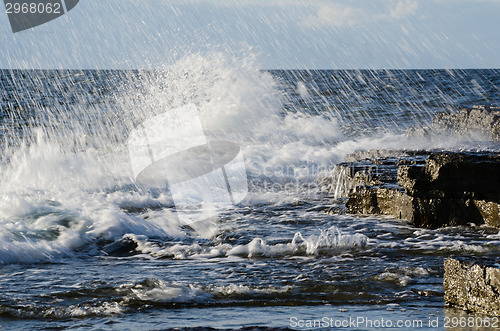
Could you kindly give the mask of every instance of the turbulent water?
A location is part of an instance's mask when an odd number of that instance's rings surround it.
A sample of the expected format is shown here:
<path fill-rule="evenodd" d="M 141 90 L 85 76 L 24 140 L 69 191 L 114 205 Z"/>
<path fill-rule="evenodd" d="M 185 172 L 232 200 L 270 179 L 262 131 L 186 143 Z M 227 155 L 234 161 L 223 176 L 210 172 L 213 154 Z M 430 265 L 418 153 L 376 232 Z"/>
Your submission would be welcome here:
<path fill-rule="evenodd" d="M 194 55 L 160 71 L 0 71 L 0 278 L 0 325 L 5 329 L 30 329 L 75 327 L 103 329 L 157 329 L 200 326 L 223 328 L 252 326 L 295 327 L 301 322 L 329 317 L 338 322 L 348 319 L 423 321 L 423 330 L 436 318 L 443 329 L 445 317 L 474 317 L 445 307 L 442 296 L 443 261 L 448 257 L 468 255 L 486 259 L 499 257 L 500 232 L 483 226 L 429 230 L 413 228 L 405 222 L 387 217 L 344 215 L 324 181 L 347 153 L 362 149 L 383 148 L 466 150 L 500 150 L 500 146 L 480 136 L 443 135 L 413 138 L 405 133 L 409 127 L 427 125 L 437 112 L 454 112 L 466 106 L 500 104 L 500 70 L 260 71 L 252 59 L 228 60 L 216 53 L 206 57 Z M 223 211 L 205 227 L 181 225 L 175 215 L 174 204 L 168 190 L 143 187 L 134 181 L 127 142 L 133 129 L 148 118 L 188 104 L 197 106 L 207 139 L 237 141 L 244 156 L 249 188 L 246 198 L 235 207 Z M 334 205 L 339 214 L 323 212 Z M 356 329 L 369 329 L 369 324 L 359 324 Z"/>

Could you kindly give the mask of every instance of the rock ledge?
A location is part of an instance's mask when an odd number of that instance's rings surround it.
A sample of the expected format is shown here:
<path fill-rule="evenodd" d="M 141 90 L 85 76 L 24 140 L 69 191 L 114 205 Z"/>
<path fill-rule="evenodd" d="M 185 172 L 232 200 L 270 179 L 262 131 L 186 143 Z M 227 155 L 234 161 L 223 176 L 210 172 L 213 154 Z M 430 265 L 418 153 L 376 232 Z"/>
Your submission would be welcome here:
<path fill-rule="evenodd" d="M 486 224 L 500 229 L 500 154 L 487 152 L 477 153 L 406 151 L 374 151 L 355 153 L 347 158 L 351 161 L 339 164 L 334 171 L 334 184 L 331 189 L 336 198 L 348 198 L 346 204 L 347 212 L 357 214 L 377 214 L 390 215 L 402 219 L 406 219 L 416 226 L 430 228 L 473 224 Z"/>

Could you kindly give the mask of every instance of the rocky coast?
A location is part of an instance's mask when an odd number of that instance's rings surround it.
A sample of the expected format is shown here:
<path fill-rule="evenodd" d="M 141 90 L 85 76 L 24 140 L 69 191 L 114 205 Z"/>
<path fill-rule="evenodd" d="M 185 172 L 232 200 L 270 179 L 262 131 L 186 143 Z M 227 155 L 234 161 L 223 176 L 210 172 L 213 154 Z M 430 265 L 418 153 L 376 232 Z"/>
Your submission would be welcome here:
<path fill-rule="evenodd" d="M 388 215 L 407 220 L 415 226 L 429 228 L 474 224 L 486 224 L 490 226 L 500 228 L 500 154 L 488 152 L 438 152 L 416 151 L 379 151 L 374 151 L 354 153 L 348 157 L 349 161 L 339 164 L 334 171 L 334 185 L 331 190 L 337 198 L 347 198 L 346 205 L 348 213 L 359 214 L 375 214 Z"/>
<path fill-rule="evenodd" d="M 359 151 L 347 156 L 345 162 L 338 165 L 334 170 L 332 191 L 336 198 L 347 198 L 346 204 L 347 212 L 355 214 L 379 214 L 388 215 L 407 220 L 415 226 L 429 228 L 474 224 L 486 224 L 500 229 L 500 153 L 487 151 L 462 152 L 448 151 L 376 150 L 370 151 Z M 455 113 L 438 113 L 427 127 L 413 128 L 408 129 L 408 135 L 433 135 L 457 133 L 491 141 L 494 145 L 500 141 L 500 107 L 486 106 L 474 106 Z"/>
<path fill-rule="evenodd" d="M 370 150 L 356 152 L 347 156 L 345 161 L 335 167 L 332 180 L 331 191 L 337 201 L 344 201 L 346 213 L 357 214 L 387 215 L 406 220 L 413 226 L 433 229 L 452 226 L 482 225 L 500 229 L 500 153 L 486 151 Z M 493 316 L 500 316 L 500 271 L 498 263 L 486 263 L 465 257 L 448 258 L 444 263 L 444 274 L 443 278 L 444 298 L 446 305 L 477 313 Z M 500 140 L 500 107 L 477 106 L 454 113 L 443 113 L 436 116 L 428 127 L 410 129 L 407 134 L 420 135 L 459 133 L 487 140 L 496 145 Z"/>

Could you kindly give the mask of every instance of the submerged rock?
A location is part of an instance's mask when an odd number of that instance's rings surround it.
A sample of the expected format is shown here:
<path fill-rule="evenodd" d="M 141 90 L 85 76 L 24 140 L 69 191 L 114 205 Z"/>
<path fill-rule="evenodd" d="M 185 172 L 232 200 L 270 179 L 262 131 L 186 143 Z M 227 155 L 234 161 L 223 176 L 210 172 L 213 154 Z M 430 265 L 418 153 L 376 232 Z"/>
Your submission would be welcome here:
<path fill-rule="evenodd" d="M 447 259 L 444 264 L 444 278 L 443 282 L 444 294 L 444 299 L 447 305 L 478 313 L 494 316 L 500 316 L 500 269 L 492 267 L 466 263 L 453 259 Z"/>
<path fill-rule="evenodd" d="M 491 153 L 426 152 L 418 151 L 392 152 L 392 156 L 376 150 L 372 159 L 366 151 L 358 156 L 365 158 L 354 161 L 357 155 L 350 156 L 351 162 L 346 162 L 337 166 L 335 173 L 335 187 L 331 187 L 337 198 L 347 197 L 346 207 L 349 213 L 362 214 L 382 214 L 408 220 L 416 226 L 430 228 L 447 226 L 466 225 L 470 223 L 485 224 L 500 228 L 500 154 Z"/>

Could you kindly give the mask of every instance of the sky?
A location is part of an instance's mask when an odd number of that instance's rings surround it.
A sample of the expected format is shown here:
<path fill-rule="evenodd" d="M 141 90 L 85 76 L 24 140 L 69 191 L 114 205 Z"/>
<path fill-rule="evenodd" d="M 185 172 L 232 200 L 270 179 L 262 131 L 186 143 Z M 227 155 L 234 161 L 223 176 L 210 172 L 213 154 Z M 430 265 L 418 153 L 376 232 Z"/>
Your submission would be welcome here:
<path fill-rule="evenodd" d="M 166 67 L 191 54 L 222 54 L 227 57 L 255 56 L 261 69 L 363 69 L 500 68 L 500 0 L 181 0 L 80 0 L 79 4 L 65 15 L 40 26 L 22 32 L 12 33 L 7 14 L 0 3 L 0 69 L 146 69 Z"/>

